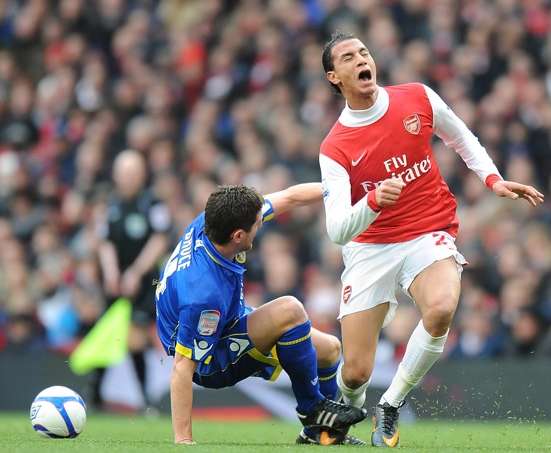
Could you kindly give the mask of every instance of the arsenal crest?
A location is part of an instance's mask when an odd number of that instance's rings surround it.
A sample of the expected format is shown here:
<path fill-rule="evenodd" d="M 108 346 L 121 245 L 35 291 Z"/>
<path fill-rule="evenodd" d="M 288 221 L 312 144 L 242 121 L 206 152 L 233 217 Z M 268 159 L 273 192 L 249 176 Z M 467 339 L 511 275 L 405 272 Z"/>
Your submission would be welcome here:
<path fill-rule="evenodd" d="M 420 131 L 421 127 L 421 124 L 419 116 L 416 113 L 405 118 L 403 121 L 404 126 L 407 132 L 414 135 L 418 135 Z"/>

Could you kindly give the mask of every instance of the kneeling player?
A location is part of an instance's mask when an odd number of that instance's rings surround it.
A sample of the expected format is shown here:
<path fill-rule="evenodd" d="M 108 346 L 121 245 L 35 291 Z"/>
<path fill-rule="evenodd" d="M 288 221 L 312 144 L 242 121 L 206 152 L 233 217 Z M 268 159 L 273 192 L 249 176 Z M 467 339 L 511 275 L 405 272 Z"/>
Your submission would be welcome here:
<path fill-rule="evenodd" d="M 255 235 L 263 222 L 285 210 L 322 200 L 321 184 L 314 183 L 298 185 L 266 197 L 265 202 L 257 192 L 245 186 L 228 186 L 219 188 L 208 199 L 205 212 L 198 216 L 187 229 L 170 257 L 156 291 L 157 324 L 159 337 L 167 353 L 175 356 L 171 382 L 172 421 L 176 443 L 192 444 L 192 382 L 208 388 L 228 387 L 252 375 L 274 380 L 283 368 L 289 375 L 297 402 L 297 415 L 305 427 L 297 439 L 298 443 L 363 443 L 346 434 L 349 427 L 365 418 L 367 411 L 334 402 L 337 387 L 335 377 L 340 355 L 340 344 L 336 338 L 313 329 L 301 303 L 291 296 L 278 298 L 254 310 L 245 305 L 243 294 L 244 253 L 251 248 Z"/>

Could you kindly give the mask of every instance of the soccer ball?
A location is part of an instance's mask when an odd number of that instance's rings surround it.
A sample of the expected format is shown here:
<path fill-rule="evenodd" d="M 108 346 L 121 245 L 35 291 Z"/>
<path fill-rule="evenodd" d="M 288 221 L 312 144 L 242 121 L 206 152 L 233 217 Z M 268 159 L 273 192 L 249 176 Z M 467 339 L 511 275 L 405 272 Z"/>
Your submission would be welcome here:
<path fill-rule="evenodd" d="M 30 413 L 30 419 L 34 430 L 43 436 L 53 438 L 73 438 L 79 435 L 83 430 L 86 420 L 86 407 L 84 401 L 75 391 L 63 386 L 53 386 L 47 388 L 39 393 L 35 398 L 31 406 Z"/>

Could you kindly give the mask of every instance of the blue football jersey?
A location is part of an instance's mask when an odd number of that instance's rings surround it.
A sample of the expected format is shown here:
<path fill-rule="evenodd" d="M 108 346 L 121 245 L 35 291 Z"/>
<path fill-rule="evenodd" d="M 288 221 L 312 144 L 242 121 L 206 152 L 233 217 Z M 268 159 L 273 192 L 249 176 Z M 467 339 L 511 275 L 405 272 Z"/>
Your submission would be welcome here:
<path fill-rule="evenodd" d="M 217 344 L 224 336 L 224 332 L 234 325 L 240 317 L 252 310 L 245 303 L 243 292 L 243 278 L 245 269 L 239 256 L 235 260 L 231 261 L 221 255 L 204 232 L 205 216 L 203 212 L 189 225 L 169 258 L 156 289 L 157 328 L 160 340 L 169 355 L 180 354 L 197 362 L 196 374 L 210 374 L 209 366 L 216 351 Z M 263 221 L 269 221 L 273 216 L 273 207 L 267 199 L 262 208 Z M 221 357 L 217 357 L 217 367 L 224 367 L 225 363 L 219 363 Z"/>

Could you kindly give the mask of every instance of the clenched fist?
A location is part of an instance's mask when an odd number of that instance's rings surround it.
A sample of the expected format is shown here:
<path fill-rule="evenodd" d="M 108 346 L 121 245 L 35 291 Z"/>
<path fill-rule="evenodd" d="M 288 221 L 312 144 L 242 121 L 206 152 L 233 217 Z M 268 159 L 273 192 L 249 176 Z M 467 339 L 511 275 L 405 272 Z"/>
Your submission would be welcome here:
<path fill-rule="evenodd" d="M 395 205 L 398 200 L 402 190 L 405 186 L 405 183 L 401 179 L 395 178 L 391 178 L 383 181 L 376 189 L 375 200 L 378 206 L 382 208 Z"/>

